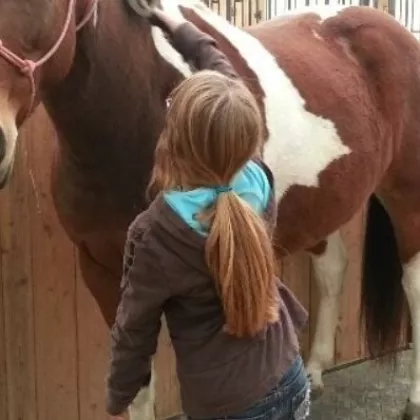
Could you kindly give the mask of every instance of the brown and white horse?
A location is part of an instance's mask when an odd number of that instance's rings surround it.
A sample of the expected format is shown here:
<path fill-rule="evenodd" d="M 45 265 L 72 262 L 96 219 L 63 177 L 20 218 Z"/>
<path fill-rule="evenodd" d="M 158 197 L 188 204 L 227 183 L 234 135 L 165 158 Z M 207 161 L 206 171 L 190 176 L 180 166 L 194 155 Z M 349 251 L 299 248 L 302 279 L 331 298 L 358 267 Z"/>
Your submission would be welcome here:
<path fill-rule="evenodd" d="M 333 345 L 347 258 L 338 230 L 370 199 L 366 240 L 363 303 L 369 345 L 373 355 L 392 348 L 399 337 L 404 286 L 411 311 L 413 327 L 414 357 L 412 384 L 405 414 L 410 419 L 420 418 L 420 121 L 417 114 L 420 104 L 420 47 L 415 38 L 389 15 L 367 8 L 349 8 L 324 21 L 314 13 L 264 23 L 245 31 L 234 27 L 200 3 L 183 0 L 163 0 L 161 6 L 174 14 L 181 13 L 215 38 L 256 96 L 264 112 L 267 136 L 262 154 L 275 175 L 278 206 L 278 225 L 274 243 L 280 257 L 301 250 L 309 251 L 315 268 L 321 297 L 315 336 L 307 366 L 316 391 L 322 390 L 322 371 L 333 361 Z M 53 165 L 52 188 L 55 205 L 61 221 L 69 236 L 79 248 L 81 265 L 86 283 L 95 297 L 108 324 L 112 323 L 119 296 L 122 251 L 127 225 L 146 205 L 144 193 L 153 161 L 155 143 L 165 116 L 165 99 L 173 87 L 183 78 L 191 74 L 190 67 L 168 42 L 159 28 L 151 27 L 147 19 L 138 15 L 122 0 L 1 0 L 0 8 L 0 184 L 5 185 L 12 170 L 18 129 L 35 105 L 43 101 L 60 135 L 60 142 Z M 140 393 L 132 409 L 133 418 L 148 420 L 153 418 L 153 384 Z"/>

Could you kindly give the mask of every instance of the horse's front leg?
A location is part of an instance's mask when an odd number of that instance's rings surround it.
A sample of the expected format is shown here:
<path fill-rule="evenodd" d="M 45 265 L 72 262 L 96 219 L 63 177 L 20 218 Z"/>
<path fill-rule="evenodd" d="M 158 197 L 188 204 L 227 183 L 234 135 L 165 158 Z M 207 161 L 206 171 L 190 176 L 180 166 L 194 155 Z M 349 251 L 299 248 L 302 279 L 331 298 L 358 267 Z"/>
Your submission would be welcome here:
<path fill-rule="evenodd" d="M 121 275 L 113 272 L 97 262 L 97 260 L 102 261 L 107 261 L 106 254 L 101 258 L 93 259 L 92 254 L 96 251 L 97 255 L 103 255 L 95 248 L 80 247 L 79 252 L 79 260 L 85 283 L 98 303 L 99 307 L 106 322 L 110 328 L 112 327 L 115 317 L 120 295 L 120 283 Z M 148 387 L 141 389 L 129 409 L 130 420 L 155 420 L 154 408 L 155 404 L 155 375 L 152 363 L 152 371 L 151 380 Z"/>
<path fill-rule="evenodd" d="M 313 264 L 320 297 L 316 327 L 314 339 L 311 347 L 310 356 L 307 365 L 307 370 L 312 382 L 312 395 L 314 400 L 322 394 L 324 386 L 322 376 L 322 372 L 333 364 L 334 358 L 334 350 L 335 334 L 338 323 L 340 302 L 348 261 L 346 250 L 344 244 L 338 231 L 327 237 L 325 249 L 320 253 L 315 253 L 315 249 L 309 251 Z"/>
<path fill-rule="evenodd" d="M 155 420 L 155 376 L 154 367 L 152 363 L 152 373 L 150 382 L 148 387 L 145 387 L 140 390 L 133 402 L 129 408 L 129 416 L 130 420 Z"/>

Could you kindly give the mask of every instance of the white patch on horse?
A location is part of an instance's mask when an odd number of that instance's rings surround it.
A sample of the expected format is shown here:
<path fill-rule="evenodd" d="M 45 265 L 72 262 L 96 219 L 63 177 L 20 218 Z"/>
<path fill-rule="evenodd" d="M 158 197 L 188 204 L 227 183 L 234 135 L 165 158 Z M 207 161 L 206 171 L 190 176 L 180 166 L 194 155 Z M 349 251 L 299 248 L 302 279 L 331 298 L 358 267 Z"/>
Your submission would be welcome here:
<path fill-rule="evenodd" d="M 130 420 L 155 420 L 154 404 L 155 402 L 155 375 L 153 365 L 152 368 L 152 375 L 151 380 L 149 386 L 141 389 L 134 400 L 132 404 L 129 408 L 129 416 Z"/>
<path fill-rule="evenodd" d="M 291 79 L 278 65 L 274 56 L 254 37 L 243 30 L 232 25 L 202 4 L 197 8 L 196 1 L 184 0 L 162 0 L 162 7 L 170 11 L 175 9 L 174 4 L 192 9 L 198 16 L 229 40 L 256 75 L 265 94 L 264 98 L 266 118 L 269 133 L 269 137 L 264 150 L 264 159 L 272 170 L 275 178 L 277 200 L 281 198 L 291 185 L 299 185 L 316 188 L 319 184 L 319 175 L 334 161 L 352 151 L 342 143 L 334 123 L 330 120 L 311 113 L 305 109 L 305 100 L 294 85 Z"/>
<path fill-rule="evenodd" d="M 165 37 L 163 31 L 159 28 L 154 25 L 151 29 L 151 34 L 157 51 L 161 57 L 175 68 L 185 77 L 189 77 L 192 73 L 191 69 L 187 62 L 183 59 L 182 55 L 175 49 L 174 49 L 170 43 Z"/>
<path fill-rule="evenodd" d="M 420 407 L 420 253 L 417 253 L 408 263 L 403 266 L 403 285 L 407 298 L 410 310 L 412 327 L 413 353 L 413 360 L 411 373 L 412 377 L 409 399 L 415 406 Z"/>
<path fill-rule="evenodd" d="M 336 328 L 338 323 L 340 302 L 348 261 L 346 249 L 338 230 L 327 238 L 327 246 L 325 252 L 321 255 L 317 255 L 311 254 L 313 264 L 320 298 L 315 334 L 313 341 L 307 366 L 307 372 L 311 375 L 314 391 L 322 391 L 323 387 L 322 376 L 323 370 L 331 366 L 334 358 L 334 345 Z"/>

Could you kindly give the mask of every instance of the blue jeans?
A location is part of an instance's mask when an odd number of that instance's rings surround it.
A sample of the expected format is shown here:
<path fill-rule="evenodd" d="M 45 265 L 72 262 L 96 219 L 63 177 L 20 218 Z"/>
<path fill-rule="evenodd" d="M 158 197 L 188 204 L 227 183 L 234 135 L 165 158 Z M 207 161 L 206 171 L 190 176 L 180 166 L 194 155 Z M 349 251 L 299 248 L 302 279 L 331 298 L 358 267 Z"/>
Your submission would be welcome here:
<path fill-rule="evenodd" d="M 284 375 L 276 387 L 265 397 L 253 406 L 242 413 L 236 415 L 232 415 L 205 420 L 303 420 L 308 418 L 310 405 L 310 387 L 306 372 L 301 357 L 298 358 Z"/>

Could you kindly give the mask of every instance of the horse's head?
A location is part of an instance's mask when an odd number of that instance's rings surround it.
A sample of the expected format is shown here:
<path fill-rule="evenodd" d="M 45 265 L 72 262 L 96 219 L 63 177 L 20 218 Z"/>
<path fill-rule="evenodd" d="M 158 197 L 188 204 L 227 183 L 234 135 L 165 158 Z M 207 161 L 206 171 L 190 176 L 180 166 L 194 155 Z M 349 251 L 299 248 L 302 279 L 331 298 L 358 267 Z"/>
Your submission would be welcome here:
<path fill-rule="evenodd" d="M 69 72 L 74 58 L 77 22 L 86 23 L 85 17 L 90 17 L 95 9 L 97 0 L 0 0 L 0 189 L 5 185 L 12 170 L 18 133 L 18 129 L 40 101 L 45 90 L 64 79 Z"/>

